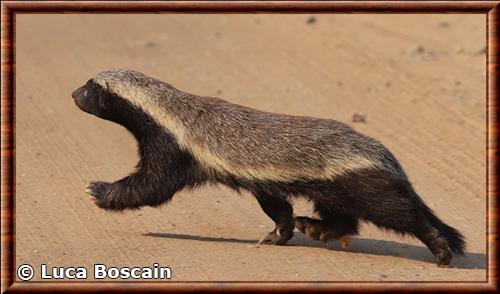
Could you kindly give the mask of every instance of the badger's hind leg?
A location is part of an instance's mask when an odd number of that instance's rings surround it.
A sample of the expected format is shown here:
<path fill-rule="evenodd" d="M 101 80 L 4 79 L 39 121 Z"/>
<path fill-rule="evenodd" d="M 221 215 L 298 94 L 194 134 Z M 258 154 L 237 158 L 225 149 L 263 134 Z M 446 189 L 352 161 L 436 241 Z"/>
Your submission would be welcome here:
<path fill-rule="evenodd" d="M 390 214 L 387 212 L 371 219 L 372 222 L 378 226 L 384 227 L 405 234 L 412 234 L 424 243 L 435 256 L 438 266 L 448 266 L 452 258 L 452 254 L 447 240 L 437 229 L 430 224 L 423 214 L 419 213 L 418 208 L 415 209 L 407 214 L 400 214 L 394 213 Z"/>
<path fill-rule="evenodd" d="M 452 254 L 448 242 L 444 236 L 440 234 L 440 232 L 429 223 L 426 218 L 422 215 L 417 223 L 416 227 L 413 233 L 416 237 L 424 243 L 434 255 L 436 259 L 438 266 L 443 266 L 447 267 L 450 263 L 452 258 Z"/>
<path fill-rule="evenodd" d="M 383 193 L 383 197 L 376 198 L 372 196 L 364 197 L 366 207 L 364 211 L 363 219 L 371 221 L 376 225 L 403 234 L 410 234 L 416 237 L 426 245 L 434 255 L 439 266 L 447 266 L 450 262 L 452 258 L 452 253 L 448 242 L 446 236 L 442 234 L 437 227 L 433 226 L 426 215 L 426 211 L 423 203 L 418 203 L 420 200 L 413 196 L 409 192 L 393 189 L 379 192 Z M 377 206 L 377 210 L 372 208 Z"/>
<path fill-rule="evenodd" d="M 259 242 L 259 244 L 285 245 L 293 236 L 294 225 L 293 218 L 293 208 L 286 198 L 282 196 L 270 195 L 269 193 L 259 192 L 254 194 L 263 211 L 276 223 L 276 228 L 264 236 Z"/>
<path fill-rule="evenodd" d="M 348 248 L 349 236 L 358 234 L 358 220 L 354 217 L 334 210 L 316 202 L 315 205 L 315 211 L 320 215 L 321 219 L 310 218 L 310 217 L 299 216 L 294 219 L 295 227 L 300 231 L 312 239 L 326 242 L 330 240 L 340 239 L 340 245 L 342 249 Z"/>

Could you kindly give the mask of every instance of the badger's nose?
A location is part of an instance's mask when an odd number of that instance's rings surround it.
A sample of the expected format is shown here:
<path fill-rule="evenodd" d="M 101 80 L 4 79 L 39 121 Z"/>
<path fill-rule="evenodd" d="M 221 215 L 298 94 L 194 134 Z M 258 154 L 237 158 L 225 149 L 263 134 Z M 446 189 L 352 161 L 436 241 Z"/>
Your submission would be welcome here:
<path fill-rule="evenodd" d="M 86 96 L 87 95 L 87 91 L 84 86 L 73 91 L 72 94 L 73 99 L 81 98 Z"/>

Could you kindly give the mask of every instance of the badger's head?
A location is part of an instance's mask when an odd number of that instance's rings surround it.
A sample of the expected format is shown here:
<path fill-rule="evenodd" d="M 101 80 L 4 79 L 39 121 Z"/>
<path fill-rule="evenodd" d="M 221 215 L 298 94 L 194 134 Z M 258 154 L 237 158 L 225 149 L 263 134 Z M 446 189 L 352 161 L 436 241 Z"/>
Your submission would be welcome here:
<path fill-rule="evenodd" d="M 169 101 L 183 96 L 181 92 L 170 85 L 136 71 L 124 69 L 113 69 L 101 72 L 89 80 L 81 87 L 75 90 L 72 94 L 75 103 L 81 110 L 106 120 L 112 121 L 123 126 L 133 133 L 136 137 L 155 125 L 163 124 L 165 128 L 174 129 L 179 128 L 177 124 L 170 119 L 166 113 L 170 106 Z M 175 113 L 175 109 L 169 112 Z"/>
<path fill-rule="evenodd" d="M 144 119 L 144 113 L 140 109 L 140 104 L 135 103 L 135 99 L 141 99 L 142 102 L 147 99 L 151 99 L 144 94 L 145 91 L 152 92 L 148 89 L 155 80 L 135 71 L 129 70 L 117 69 L 104 71 L 98 74 L 86 82 L 86 84 L 73 91 L 72 96 L 76 105 L 83 111 L 103 119 L 112 121 L 122 125 L 128 128 L 137 125 L 139 121 Z M 147 93 L 152 97 L 151 93 Z"/>
<path fill-rule="evenodd" d="M 115 114 L 119 109 L 118 105 L 123 104 L 120 98 L 105 89 L 91 79 L 84 85 L 72 92 L 72 96 L 76 105 L 83 111 L 101 118 L 109 120 L 113 120 Z"/>

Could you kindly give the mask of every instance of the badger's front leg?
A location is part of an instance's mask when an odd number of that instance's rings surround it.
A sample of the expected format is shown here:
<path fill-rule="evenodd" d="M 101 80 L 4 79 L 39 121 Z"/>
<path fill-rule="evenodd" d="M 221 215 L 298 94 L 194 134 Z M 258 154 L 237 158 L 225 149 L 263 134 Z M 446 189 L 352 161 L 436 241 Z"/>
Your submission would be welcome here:
<path fill-rule="evenodd" d="M 264 236 L 259 242 L 259 244 L 264 244 L 285 245 L 293 236 L 294 225 L 293 218 L 293 209 L 289 202 L 284 198 L 260 192 L 255 194 L 256 197 L 261 207 L 268 216 L 274 221 L 276 225 L 275 229 Z"/>
<path fill-rule="evenodd" d="M 121 210 L 138 208 L 142 206 L 157 206 L 166 201 L 170 200 L 177 190 L 168 185 L 168 181 L 157 175 L 151 174 L 144 170 L 140 170 L 122 179 L 112 183 L 98 181 L 90 183 L 86 190 L 94 199 L 97 206 L 107 210 Z"/>

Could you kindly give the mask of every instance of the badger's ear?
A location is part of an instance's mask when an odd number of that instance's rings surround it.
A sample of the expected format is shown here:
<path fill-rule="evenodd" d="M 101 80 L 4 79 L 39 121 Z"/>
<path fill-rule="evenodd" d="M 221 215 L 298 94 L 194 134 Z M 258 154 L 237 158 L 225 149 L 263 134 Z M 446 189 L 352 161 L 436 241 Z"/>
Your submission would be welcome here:
<path fill-rule="evenodd" d="M 107 81 L 105 81 L 104 85 L 105 83 L 105 90 L 110 91 L 111 91 L 111 86 L 109 82 Z"/>

